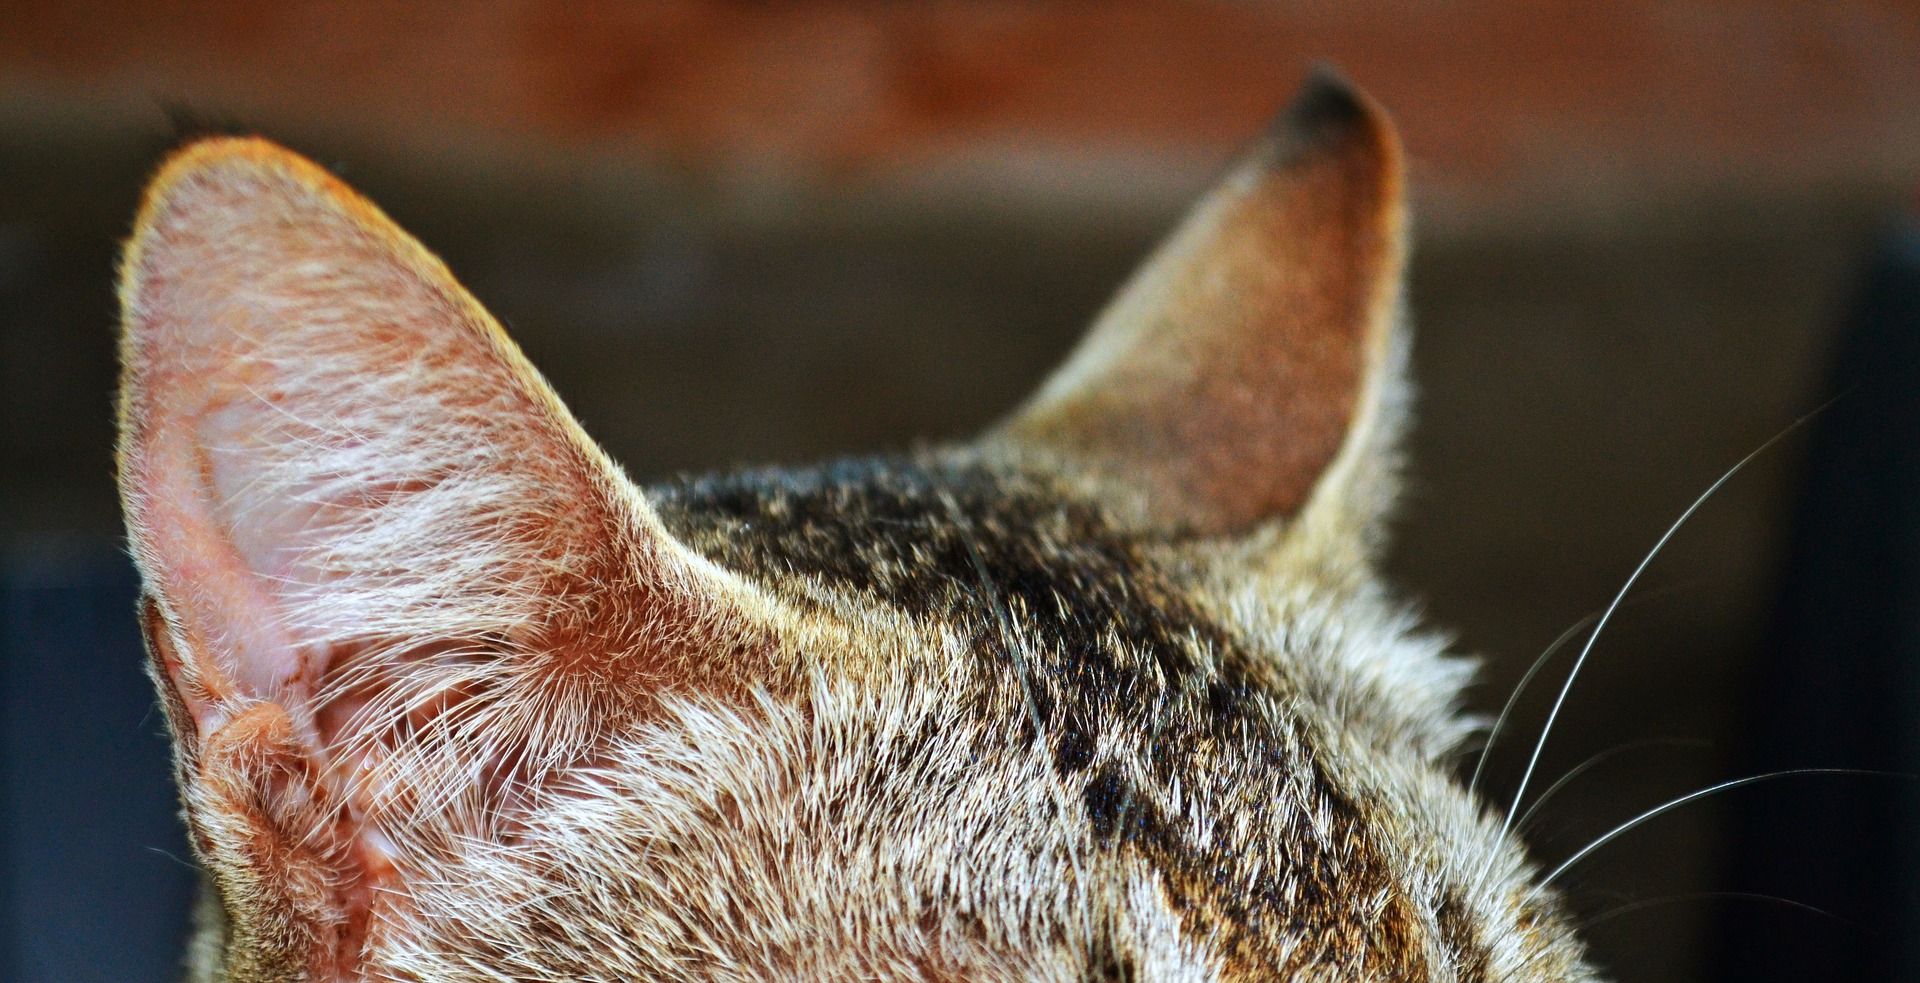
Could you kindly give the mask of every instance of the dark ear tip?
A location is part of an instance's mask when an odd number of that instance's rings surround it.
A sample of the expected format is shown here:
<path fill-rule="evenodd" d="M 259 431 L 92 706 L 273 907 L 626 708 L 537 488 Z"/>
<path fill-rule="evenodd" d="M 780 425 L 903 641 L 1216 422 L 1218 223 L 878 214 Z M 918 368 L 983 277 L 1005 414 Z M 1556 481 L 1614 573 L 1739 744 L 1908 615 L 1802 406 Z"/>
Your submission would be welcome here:
<path fill-rule="evenodd" d="M 1358 140 L 1377 139 L 1386 127 L 1383 116 L 1370 100 L 1337 69 L 1324 63 L 1314 65 L 1291 104 L 1274 123 L 1271 131 L 1281 162 L 1290 161 L 1318 151 L 1342 149 Z"/>
<path fill-rule="evenodd" d="M 224 137 L 248 137 L 257 135 L 257 130 L 234 117 L 218 111 L 212 111 L 180 101 L 162 103 L 169 130 L 168 144 L 177 149 L 205 139 Z"/>

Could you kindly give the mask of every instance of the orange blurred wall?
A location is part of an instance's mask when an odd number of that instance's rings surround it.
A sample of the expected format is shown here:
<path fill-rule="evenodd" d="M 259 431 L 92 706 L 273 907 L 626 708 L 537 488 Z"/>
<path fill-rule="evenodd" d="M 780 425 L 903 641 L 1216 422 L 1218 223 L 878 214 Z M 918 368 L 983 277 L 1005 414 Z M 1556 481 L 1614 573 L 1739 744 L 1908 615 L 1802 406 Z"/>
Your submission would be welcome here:
<path fill-rule="evenodd" d="M 1920 5 L 1905 0 L 1550 3 L 1493 0 L 1264 3 L 1160 1 L 952 3 L 495 2 L 455 4 L 206 2 L 16 4 L 0 33 L 0 91 L 133 115 L 175 102 L 261 124 L 354 131 L 424 148 L 496 143 L 617 151 L 686 166 L 735 168 L 805 183 L 957 173 L 996 180 L 1064 160 L 1089 168 L 1090 180 L 1124 182 L 1130 168 L 1189 185 L 1259 127 L 1312 60 L 1334 61 L 1397 112 L 1429 192 L 1470 204 L 1520 195 L 1536 207 L 1558 195 L 1619 197 L 1735 182 L 1771 184 L 1920 182 Z"/>

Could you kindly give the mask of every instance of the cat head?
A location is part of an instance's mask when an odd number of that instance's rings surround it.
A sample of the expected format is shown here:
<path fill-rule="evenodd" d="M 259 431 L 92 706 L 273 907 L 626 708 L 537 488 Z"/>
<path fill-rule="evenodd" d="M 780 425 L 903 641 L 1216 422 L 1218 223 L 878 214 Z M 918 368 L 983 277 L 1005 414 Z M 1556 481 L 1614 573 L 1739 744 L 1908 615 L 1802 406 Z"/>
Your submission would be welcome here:
<path fill-rule="evenodd" d="M 178 151 L 152 183 L 124 259 L 120 476 L 154 678 L 174 736 L 177 777 L 207 892 L 191 962 L 197 980 L 1128 980 L 1546 981 L 1591 978 L 1552 893 L 1538 889 L 1520 846 L 1451 779 L 1448 756 L 1465 733 L 1455 705 L 1466 671 L 1386 593 L 1371 567 L 1396 490 L 1396 437 L 1404 415 L 1402 154 L 1384 114 L 1338 79 L 1322 75 L 1145 265 L 1038 395 L 976 442 L 790 470 L 745 471 L 639 489 L 595 446 L 495 322 L 423 247 L 318 166 L 259 139 L 209 139 Z"/>

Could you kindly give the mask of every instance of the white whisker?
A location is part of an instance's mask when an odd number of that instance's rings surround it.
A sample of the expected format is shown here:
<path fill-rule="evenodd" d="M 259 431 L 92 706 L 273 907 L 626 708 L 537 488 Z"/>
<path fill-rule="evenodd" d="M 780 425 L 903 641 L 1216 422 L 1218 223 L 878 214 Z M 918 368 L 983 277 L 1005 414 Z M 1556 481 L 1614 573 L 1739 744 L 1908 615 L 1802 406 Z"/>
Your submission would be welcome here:
<path fill-rule="evenodd" d="M 1781 897 L 1753 892 L 1721 891 L 1707 891 L 1666 896 L 1632 902 L 1612 908 L 1580 923 L 1580 930 L 1584 932 L 1606 921 L 1641 910 L 1679 903 L 1718 899 L 1762 901 L 1776 903 L 1823 916 L 1859 929 L 1865 929 L 1859 923 L 1808 904 Z M 1514 966 L 1497 978 L 1496 983 L 1509 983 L 1532 969 L 1540 960 L 1553 954 L 1551 950 L 1544 950 Z"/>
<path fill-rule="evenodd" d="M 1708 891 L 1675 895 L 1643 900 L 1611 908 L 1582 923 L 1581 928 L 1585 930 L 1618 917 L 1638 911 L 1670 904 L 1707 900 L 1747 900 L 1774 903 L 1808 912 L 1857 928 L 1864 928 L 1859 923 L 1816 906 L 1782 897 L 1754 892 L 1722 891 Z"/>
<path fill-rule="evenodd" d="M 1584 628 L 1591 625 L 1602 613 L 1595 610 L 1584 616 L 1564 631 L 1537 657 L 1513 689 L 1492 726 L 1482 747 L 1471 779 L 1467 787 L 1470 793 L 1476 791 L 1494 744 L 1502 733 L 1519 700 L 1539 672 L 1568 641 Z M 1645 594 L 1628 604 L 1638 604 L 1685 589 L 1683 585 L 1673 585 Z"/>
<path fill-rule="evenodd" d="M 1619 754 L 1631 750 L 1654 746 L 1688 746 L 1700 748 L 1711 747 L 1710 743 L 1705 741 L 1664 738 L 1656 738 L 1622 744 L 1597 753 L 1568 771 L 1545 791 L 1518 817 L 1514 828 L 1525 831 L 1534 816 L 1560 791 L 1580 775 Z"/>
<path fill-rule="evenodd" d="M 1718 793 L 1774 779 L 1800 775 L 1860 775 L 1890 777 L 1912 777 L 1889 772 L 1860 769 L 1828 768 L 1782 770 L 1726 781 L 1671 800 L 1661 805 L 1645 811 L 1618 825 L 1567 858 L 1538 882 L 1523 903 L 1530 903 L 1547 887 L 1568 870 L 1595 852 L 1638 826 L 1687 804 Z"/>
<path fill-rule="evenodd" d="M 1580 631 L 1593 623 L 1599 615 L 1596 611 L 1583 617 L 1564 631 L 1537 657 L 1510 693 L 1488 734 L 1467 787 L 1470 794 L 1477 789 L 1494 744 L 1503 730 L 1520 698 L 1538 673 L 1559 650 Z"/>
<path fill-rule="evenodd" d="M 1515 812 L 1519 809 L 1550 735 L 1570 691 L 1599 637 L 1634 585 L 1677 532 L 1717 491 L 1751 462 L 1826 408 L 1831 401 L 1794 421 L 1749 453 L 1725 472 L 1694 500 L 1666 530 L 1622 585 L 1598 620 L 1558 693 L 1530 757 L 1501 828 L 1502 838 L 1511 831 Z"/>

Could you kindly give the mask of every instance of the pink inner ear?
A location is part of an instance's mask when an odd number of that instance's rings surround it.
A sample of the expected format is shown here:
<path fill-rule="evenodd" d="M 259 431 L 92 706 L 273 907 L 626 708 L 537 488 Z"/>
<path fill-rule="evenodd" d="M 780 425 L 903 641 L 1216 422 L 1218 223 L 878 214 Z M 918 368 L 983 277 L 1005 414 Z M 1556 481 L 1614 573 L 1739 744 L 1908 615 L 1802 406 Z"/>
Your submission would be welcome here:
<path fill-rule="evenodd" d="M 266 697 L 282 695 L 287 682 L 310 682 L 322 667 L 304 664 L 275 606 L 271 584 L 316 583 L 316 573 L 301 561 L 304 535 L 317 521 L 322 507 L 315 501 L 295 495 L 280 494 L 270 498 L 248 493 L 263 481 L 257 408 L 231 405 L 209 409 L 193 428 L 202 455 L 197 468 L 208 536 L 225 541 L 238 566 L 262 589 L 244 598 L 254 615 L 246 621 L 272 621 L 249 626 L 261 635 L 250 659 L 239 659 L 237 682 L 251 695 Z M 220 548 L 216 542 L 205 546 L 210 553 Z"/>
<path fill-rule="evenodd" d="M 734 588 L 670 540 L 637 494 L 586 438 L 510 342 L 432 257 L 369 205 L 307 162 L 259 141 L 215 141 L 185 150 L 157 178 L 123 264 L 125 317 L 121 482 L 131 541 L 165 639 L 156 646 L 170 699 L 193 723 L 180 742 L 190 801 L 233 812 L 195 830 L 314 853 L 333 894 L 320 902 L 329 925 L 364 916 L 415 851 L 451 836 L 497 831 L 508 798 L 596 752 L 604 735 L 645 713 L 655 690 L 757 646 L 732 603 Z M 276 758 L 271 769 L 234 770 L 214 750 Z M 258 775 L 298 776 L 291 786 L 262 785 Z"/>
<path fill-rule="evenodd" d="M 122 482 L 132 536 L 146 583 L 173 620 L 196 678 L 179 688 L 203 735 L 253 699 L 282 704 L 318 750 L 397 725 L 460 694 L 486 689 L 494 700 L 586 715 L 629 702 L 666 660 L 658 650 L 708 615 L 675 547 L 496 326 L 433 258 L 368 204 L 306 162 L 257 141 L 218 141 L 188 149 L 156 181 L 125 262 L 126 339 Z M 591 734 L 593 720 L 498 719 L 496 729 Z M 368 720 L 342 710 L 377 698 L 390 701 Z M 641 610 L 661 615 L 636 628 Z"/>
<path fill-rule="evenodd" d="M 142 455 L 143 509 L 139 517 L 143 551 L 166 557 L 168 578 L 186 587 L 176 602 L 199 643 L 193 646 L 202 685 L 184 690 L 186 708 L 192 713 L 203 737 L 224 722 L 225 711 L 198 698 L 200 689 L 223 704 L 230 696 L 286 702 L 288 681 L 300 675 L 303 667 L 299 647 L 287 631 L 270 580 L 281 572 L 257 565 L 272 549 L 220 491 L 223 470 L 214 462 L 231 454 L 206 450 L 226 437 L 188 420 L 158 420 L 149 428 L 146 453 Z M 235 485 L 235 468 L 225 468 L 228 488 Z"/>
<path fill-rule="evenodd" d="M 264 577 L 284 580 L 294 577 L 303 532 L 313 523 L 321 506 L 296 495 L 277 495 L 269 500 L 249 492 L 263 480 L 263 454 L 272 453 L 269 444 L 259 438 L 263 407 L 230 404 L 208 408 L 192 427 L 203 457 L 201 464 L 202 489 L 223 532 L 248 568 Z M 259 396 L 260 401 L 271 408 L 269 397 Z"/>

